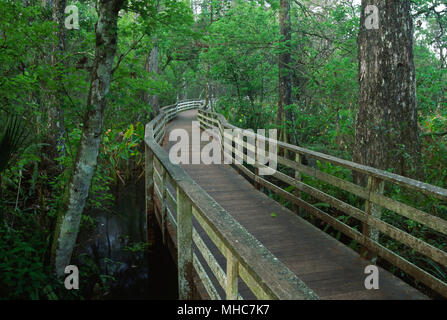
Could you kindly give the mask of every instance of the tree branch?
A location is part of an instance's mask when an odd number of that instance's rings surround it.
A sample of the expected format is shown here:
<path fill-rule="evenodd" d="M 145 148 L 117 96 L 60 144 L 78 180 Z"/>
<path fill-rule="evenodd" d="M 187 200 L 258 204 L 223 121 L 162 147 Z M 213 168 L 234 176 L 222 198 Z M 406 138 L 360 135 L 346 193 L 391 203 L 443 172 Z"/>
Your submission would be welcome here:
<path fill-rule="evenodd" d="M 112 70 L 111 74 L 113 75 L 114 73 L 118 68 L 120 64 L 127 55 L 132 51 L 136 49 L 136 47 L 142 40 L 146 35 L 147 34 L 143 34 L 137 41 L 135 41 L 132 45 L 125 53 L 121 54 L 116 65 Z"/>
<path fill-rule="evenodd" d="M 422 136 L 437 136 L 441 137 L 442 136 L 447 135 L 447 131 L 443 131 L 445 132 L 427 132 L 422 134 Z"/>

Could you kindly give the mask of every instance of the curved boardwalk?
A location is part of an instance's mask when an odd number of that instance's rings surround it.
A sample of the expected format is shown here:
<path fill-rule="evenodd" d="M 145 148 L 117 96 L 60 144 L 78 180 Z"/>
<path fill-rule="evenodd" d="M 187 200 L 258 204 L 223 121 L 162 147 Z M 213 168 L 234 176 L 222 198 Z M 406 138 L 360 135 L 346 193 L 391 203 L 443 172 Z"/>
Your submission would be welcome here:
<path fill-rule="evenodd" d="M 370 263 L 360 258 L 357 253 L 260 192 L 228 165 L 212 165 L 198 164 L 196 165 L 182 165 L 189 175 L 242 225 L 270 251 L 305 282 L 321 299 L 427 299 L 421 293 L 383 269 L 379 268 L 379 280 L 380 288 L 376 290 L 366 290 L 364 286 L 364 269 Z M 167 133 L 177 128 L 182 128 L 191 133 L 191 125 L 193 120 L 197 120 L 197 111 L 191 110 L 179 114 L 167 127 Z M 241 294 L 244 298 L 254 298 L 240 282 Z M 225 271 L 225 261 L 222 256 L 218 261 Z M 217 247 L 211 246 L 216 257 L 220 256 Z M 165 148 L 169 149 L 175 142 L 166 141 Z M 275 213 L 277 217 L 272 217 L 270 213 Z M 199 152 L 198 148 L 190 152 Z M 206 235 L 201 231 L 202 237 Z"/>

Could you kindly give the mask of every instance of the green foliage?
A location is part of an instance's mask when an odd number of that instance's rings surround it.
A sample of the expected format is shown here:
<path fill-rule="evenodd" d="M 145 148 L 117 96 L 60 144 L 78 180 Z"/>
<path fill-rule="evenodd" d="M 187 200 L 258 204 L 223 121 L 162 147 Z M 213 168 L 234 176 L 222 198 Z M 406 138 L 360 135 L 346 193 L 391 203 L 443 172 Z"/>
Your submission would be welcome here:
<path fill-rule="evenodd" d="M 2 229 L 0 236 L 0 272 L 2 276 L 0 287 L 0 295 L 4 298 L 22 298 L 39 299 L 41 295 L 40 289 L 44 287 L 50 280 L 47 272 L 45 272 L 43 264 L 40 257 L 42 253 L 33 248 L 29 242 L 25 241 L 19 234 L 15 234 L 13 230 L 6 230 Z"/>
<path fill-rule="evenodd" d="M 22 147 L 25 141 L 28 136 L 28 133 L 26 129 L 23 125 L 18 117 L 10 117 L 7 123 L 3 134 L 0 139 L 0 174 L 6 169 L 8 165 L 12 160 L 13 156 L 15 156 L 20 148 Z"/>
<path fill-rule="evenodd" d="M 95 209 L 108 209 L 114 202 L 114 186 L 142 178 L 144 162 L 143 154 L 144 126 L 154 109 L 146 97 L 157 95 L 162 106 L 188 98 L 218 98 L 215 107 L 232 123 L 242 128 L 261 129 L 275 128 L 278 94 L 278 54 L 290 48 L 279 41 L 278 1 L 204 1 L 198 14 L 194 18 L 188 2 L 172 0 L 154 1 L 125 1 L 125 9 L 120 12 L 118 27 L 119 38 L 112 83 L 108 96 L 102 144 L 85 211 L 80 223 L 82 230 L 91 230 L 97 223 L 90 214 Z M 34 299 L 80 298 L 72 293 L 67 295 L 54 280 L 48 263 L 49 245 L 57 213 L 63 202 L 81 139 L 95 53 L 95 23 L 98 19 L 94 1 L 76 1 L 80 15 L 80 30 L 67 30 L 65 51 L 53 54 L 57 39 L 57 26 L 52 20 L 52 12 L 39 1 L 18 1 L 0 0 L 0 131 L 0 210 L 0 297 Z M 315 2 L 311 8 L 308 1 L 291 2 L 292 37 L 290 43 L 292 89 L 292 104 L 285 108 L 292 111 L 293 119 L 286 124 L 287 135 L 293 135 L 300 146 L 351 160 L 354 143 L 358 84 L 357 39 L 360 6 L 337 2 Z M 446 13 L 437 9 L 441 0 L 416 0 L 412 2 L 415 25 L 414 57 L 425 182 L 446 188 L 447 184 L 447 133 L 446 78 Z M 446 238 L 412 221 L 385 210 L 382 217 L 385 221 L 443 250 L 447 247 Z M 392 198 L 415 206 L 431 214 L 447 219 L 447 203 L 417 195 L 397 188 L 386 190 Z M 112 272 L 102 276 L 95 262 L 79 255 L 82 264 L 81 276 L 90 279 L 97 292 L 107 292 L 115 278 L 116 261 L 104 261 Z M 445 280 L 446 270 L 424 259 L 392 239 L 384 238 L 380 242 Z M 364 200 L 303 174 L 304 182 L 358 208 L 364 206 Z M 54 150 L 51 114 L 53 109 L 63 111 L 63 149 Z M 305 200 L 354 228 L 359 228 L 359 223 L 303 193 Z M 350 171 L 327 163 L 312 162 L 308 165 L 345 180 L 354 181 Z M 159 73 L 148 73 L 149 55 L 156 46 L 159 52 Z M 145 245 L 136 243 L 125 246 L 125 250 L 134 253 L 145 249 Z M 33 144 L 23 146 L 25 131 L 33 137 Z M 5 121 L 8 117 L 22 120 L 26 127 Z M 275 196 L 284 206 L 293 207 L 289 200 Z M 328 232 L 343 241 L 341 234 L 326 226 Z M 353 240 L 349 245 L 358 251 L 359 245 Z M 285 189 L 293 194 L 293 186 Z"/>
<path fill-rule="evenodd" d="M 144 158 L 140 151 L 142 143 L 144 139 L 144 127 L 142 123 L 138 122 L 135 126 L 131 123 L 125 130 L 109 129 L 105 132 L 103 148 L 101 154 L 101 158 L 104 162 L 105 168 L 107 168 L 107 175 L 110 177 L 114 177 L 114 183 L 125 182 L 130 176 L 132 174 L 129 160 L 133 160 L 137 166 L 142 166 L 144 162 Z"/>
<path fill-rule="evenodd" d="M 275 58 L 273 50 L 277 35 L 278 26 L 274 22 L 274 18 L 270 12 L 252 2 L 238 2 L 222 17 L 209 27 L 208 35 L 203 38 L 209 45 L 209 49 L 201 54 L 200 59 L 203 64 L 210 64 L 210 77 L 228 88 L 226 94 L 220 96 L 223 105 L 228 104 L 233 105 L 245 123 L 253 128 L 261 127 L 266 123 L 260 122 L 265 116 L 264 110 L 266 106 L 263 100 L 273 93 L 277 71 L 276 62 L 272 63 Z M 244 121 L 244 117 L 251 117 Z"/>
<path fill-rule="evenodd" d="M 57 41 L 57 25 L 52 20 L 52 10 L 38 1 L 16 1 L 0 0 L 0 101 L 0 144 L 1 148 L 0 213 L 0 297 L 10 299 L 69 299 L 91 294 L 88 290 L 80 293 L 69 293 L 55 280 L 49 261 L 51 242 L 57 215 L 63 203 L 82 135 L 83 123 L 95 54 L 95 24 L 98 17 L 93 1 L 75 2 L 80 14 L 80 30 L 66 30 L 65 50 L 55 53 Z M 112 84 L 108 97 L 105 125 L 106 131 L 81 224 L 81 231 L 93 230 L 97 222 L 90 216 L 93 209 L 108 209 L 113 203 L 115 185 L 141 176 L 144 160 L 141 154 L 145 123 L 151 110 L 143 98 L 145 93 L 158 94 L 162 104 L 173 99 L 180 84 L 169 80 L 186 71 L 185 50 L 180 50 L 167 60 L 166 53 L 170 53 L 181 44 L 188 48 L 197 34 L 192 28 L 193 20 L 190 8 L 186 2 L 166 0 L 161 2 L 129 1 L 125 11 L 121 11 L 118 26 L 119 39 Z M 112 275 L 100 276 L 94 262 L 84 258 L 80 276 L 99 284 L 101 292 L 107 291 Z M 145 62 L 158 37 L 159 41 L 161 69 L 166 72 L 157 76 L 146 71 Z M 58 123 L 63 129 L 62 148 L 55 150 L 53 126 L 54 109 L 63 112 L 62 123 Z M 29 146 L 23 143 L 26 134 L 32 136 L 33 143 Z M 21 120 L 26 127 L 15 120 L 8 123 L 7 117 Z M 140 250 L 142 246 L 135 245 L 131 250 Z M 191 47 L 192 57 L 198 53 Z"/>
<path fill-rule="evenodd" d="M 125 246 L 124 246 L 123 250 L 126 251 L 133 253 L 146 251 L 145 250 L 151 245 L 147 242 L 138 242 L 136 243 L 132 243 Z"/>
<path fill-rule="evenodd" d="M 50 268 L 44 264 L 45 250 L 44 238 L 38 231 L 32 232 L 28 231 L 34 226 L 33 218 L 26 218 L 22 216 L 16 216 L 16 225 L 26 226 L 29 228 L 27 232 L 10 227 L 8 227 L 3 219 L 0 220 L 0 275 L 0 295 L 1 299 L 50 299 L 55 300 L 59 298 L 68 299 L 73 298 L 73 293 L 68 291 L 63 288 L 63 284 L 57 281 L 52 275 Z"/>

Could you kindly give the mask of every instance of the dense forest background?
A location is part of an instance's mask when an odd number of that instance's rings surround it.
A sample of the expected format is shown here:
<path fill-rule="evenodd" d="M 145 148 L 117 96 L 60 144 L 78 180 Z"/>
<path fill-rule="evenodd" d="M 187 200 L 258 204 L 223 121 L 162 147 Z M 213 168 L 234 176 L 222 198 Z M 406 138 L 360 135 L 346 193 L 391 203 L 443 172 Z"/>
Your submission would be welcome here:
<path fill-rule="evenodd" d="M 117 47 L 112 59 L 113 64 L 104 117 L 97 165 L 80 223 L 80 230 L 90 230 L 97 222 L 89 214 L 95 209 L 114 205 L 114 188 L 144 176 L 143 140 L 145 124 L 165 105 L 189 98 L 206 99 L 233 124 L 245 128 L 280 128 L 288 141 L 310 149 L 351 160 L 356 146 L 355 136 L 359 89 L 358 38 L 360 22 L 360 1 L 290 0 L 290 40 L 284 41 L 279 1 L 207 0 L 159 0 L 155 1 L 121 1 L 117 22 Z M 79 156 L 81 139 L 94 105 L 92 101 L 92 72 L 98 68 L 98 38 L 95 27 L 102 1 L 0 0 L 0 122 L 1 126 L 0 189 L 0 298 L 92 298 L 92 290 L 67 291 L 53 275 L 52 254 L 59 213 L 64 207 L 69 182 Z M 447 188 L 447 34 L 447 9 L 441 0 L 413 0 L 411 4 L 411 18 L 414 26 L 413 47 L 416 79 L 417 125 L 421 147 L 418 156 L 402 149 L 404 159 L 421 158 L 417 172 L 406 171 L 406 175 L 413 176 L 431 184 Z M 290 84 L 290 103 L 283 104 L 286 116 L 285 122 L 278 120 L 279 55 L 288 54 L 288 77 Z M 86 262 L 80 276 L 90 277 L 98 283 L 95 294 L 105 290 L 110 278 L 100 277 L 94 264 Z M 426 230 L 402 221 L 404 230 L 414 231 L 417 236 L 431 239 L 432 244 L 445 250 L 447 242 Z M 70 4 L 79 9 L 79 28 L 65 28 L 65 7 Z M 447 282 L 446 269 L 432 262 L 412 260 Z M 447 216 L 447 203 L 418 203 L 419 206 L 434 214 Z M 386 246 L 400 248 L 395 242 L 385 239 Z M 323 170 L 338 170 L 327 166 Z M 330 172 L 343 176 L 344 172 Z M 396 192 L 395 197 L 405 197 Z"/>

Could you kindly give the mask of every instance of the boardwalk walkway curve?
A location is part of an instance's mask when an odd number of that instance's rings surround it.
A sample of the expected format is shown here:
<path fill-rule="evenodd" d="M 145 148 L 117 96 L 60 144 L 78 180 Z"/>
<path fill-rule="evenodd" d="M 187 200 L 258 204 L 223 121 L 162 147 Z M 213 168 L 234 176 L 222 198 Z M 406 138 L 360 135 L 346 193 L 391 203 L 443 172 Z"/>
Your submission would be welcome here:
<path fill-rule="evenodd" d="M 148 223 L 159 223 L 164 239 L 170 237 L 176 246 L 179 282 L 179 297 L 183 299 L 192 298 L 197 284 L 193 281 L 199 279 L 207 297 L 213 299 L 240 299 L 244 298 L 281 299 L 425 299 L 424 295 L 380 267 L 380 290 L 366 290 L 364 286 L 364 268 L 370 263 L 355 252 L 271 199 L 257 189 L 266 188 L 295 204 L 297 213 L 300 207 L 361 244 L 366 253 L 380 256 L 442 295 L 447 297 L 447 284 L 378 243 L 373 236 L 378 231 L 399 241 L 443 266 L 447 266 L 447 253 L 383 221 L 377 213 L 383 208 L 390 210 L 433 229 L 444 235 L 447 235 L 447 222 L 439 217 L 433 216 L 385 196 L 383 184 L 388 183 L 412 189 L 443 201 L 447 201 L 447 190 L 393 174 L 295 146 L 279 142 L 278 163 L 293 172 L 291 176 L 278 170 L 273 176 L 278 181 L 293 186 L 294 190 L 289 192 L 258 174 L 263 162 L 255 155 L 253 170 L 241 164 L 236 166 L 255 187 L 228 165 L 174 165 L 169 161 L 168 150 L 172 143 L 166 140 L 167 133 L 176 128 L 191 130 L 191 120 L 198 120 L 202 129 L 216 128 L 221 137 L 228 135 L 223 129 L 236 129 L 221 115 L 206 110 L 204 102 L 192 100 L 165 107 L 157 117 L 147 124 L 145 133 L 146 153 L 146 198 Z M 365 188 L 303 164 L 302 157 L 307 157 L 334 164 L 368 176 L 368 186 Z M 355 207 L 302 182 L 303 174 L 351 193 L 365 201 L 364 209 Z M 357 231 L 301 197 L 303 192 L 362 222 L 363 230 Z M 255 134 L 245 131 L 236 131 L 236 137 L 231 137 L 235 143 L 228 147 L 233 151 L 229 156 L 234 157 L 237 153 L 247 161 L 250 154 L 248 150 L 256 151 L 258 145 L 242 138 Z M 292 152 L 295 162 L 282 155 Z M 256 135 L 257 141 L 269 139 Z M 276 217 L 269 216 L 272 210 Z"/>

